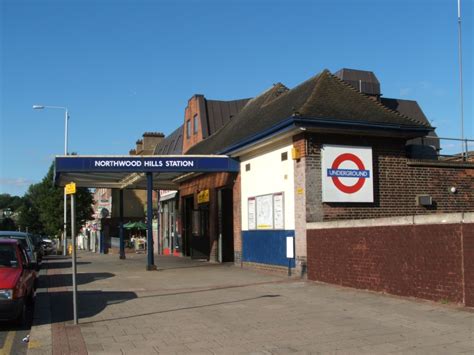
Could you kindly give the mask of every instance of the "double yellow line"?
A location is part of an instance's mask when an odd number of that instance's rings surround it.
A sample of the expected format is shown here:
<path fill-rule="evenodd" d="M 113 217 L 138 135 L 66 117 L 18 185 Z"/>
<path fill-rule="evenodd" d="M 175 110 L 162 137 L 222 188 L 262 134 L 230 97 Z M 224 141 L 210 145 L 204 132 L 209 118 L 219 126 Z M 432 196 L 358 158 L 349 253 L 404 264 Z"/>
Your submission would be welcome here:
<path fill-rule="evenodd" d="M 14 339 L 16 334 L 16 331 L 9 331 L 5 339 L 4 344 L 2 348 L 0 348 L 0 355 L 10 355 L 13 344 Z"/>

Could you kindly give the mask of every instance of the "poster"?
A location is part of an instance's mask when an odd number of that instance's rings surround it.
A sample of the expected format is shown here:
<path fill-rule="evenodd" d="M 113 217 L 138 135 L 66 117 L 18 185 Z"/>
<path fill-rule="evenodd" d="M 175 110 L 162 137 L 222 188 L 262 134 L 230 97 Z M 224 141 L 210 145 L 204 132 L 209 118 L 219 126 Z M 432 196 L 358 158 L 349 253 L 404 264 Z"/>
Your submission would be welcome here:
<path fill-rule="evenodd" d="M 283 193 L 277 193 L 279 194 L 274 194 L 273 198 L 274 200 L 274 229 L 284 229 L 284 212 Z"/>
<path fill-rule="evenodd" d="M 273 194 L 268 194 L 270 195 L 265 195 L 256 197 L 257 224 L 257 229 L 273 229 Z"/>
<path fill-rule="evenodd" d="M 256 201 L 254 197 L 248 199 L 248 228 L 249 230 L 253 230 L 256 229 Z"/>

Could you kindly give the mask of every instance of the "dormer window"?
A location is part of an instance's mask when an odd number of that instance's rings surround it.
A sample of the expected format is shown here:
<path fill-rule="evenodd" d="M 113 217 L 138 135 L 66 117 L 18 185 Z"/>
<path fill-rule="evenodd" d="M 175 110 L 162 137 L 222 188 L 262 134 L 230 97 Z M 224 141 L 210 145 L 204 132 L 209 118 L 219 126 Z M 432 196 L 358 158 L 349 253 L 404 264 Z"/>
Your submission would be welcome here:
<path fill-rule="evenodd" d="M 193 120 L 193 133 L 195 136 L 198 132 L 198 130 L 199 124 L 198 115 L 194 115 Z"/>
<path fill-rule="evenodd" d="M 190 119 L 186 121 L 186 138 L 189 139 L 191 135 L 191 121 Z"/>

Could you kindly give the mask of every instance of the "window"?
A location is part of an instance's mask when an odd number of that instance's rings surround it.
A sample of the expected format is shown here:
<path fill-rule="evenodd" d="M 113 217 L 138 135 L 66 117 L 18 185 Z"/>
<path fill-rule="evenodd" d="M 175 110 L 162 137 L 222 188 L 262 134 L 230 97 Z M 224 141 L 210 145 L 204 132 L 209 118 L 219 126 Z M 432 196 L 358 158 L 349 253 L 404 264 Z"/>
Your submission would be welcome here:
<path fill-rule="evenodd" d="M 194 115 L 193 120 L 193 133 L 195 136 L 198 132 L 198 126 L 199 128 L 198 119 L 198 115 Z"/>
<path fill-rule="evenodd" d="M 281 161 L 286 161 L 288 158 L 288 154 L 287 152 L 283 152 L 282 154 L 281 152 Z"/>
<path fill-rule="evenodd" d="M 191 120 L 187 120 L 186 123 L 186 138 L 189 139 L 191 134 Z"/>

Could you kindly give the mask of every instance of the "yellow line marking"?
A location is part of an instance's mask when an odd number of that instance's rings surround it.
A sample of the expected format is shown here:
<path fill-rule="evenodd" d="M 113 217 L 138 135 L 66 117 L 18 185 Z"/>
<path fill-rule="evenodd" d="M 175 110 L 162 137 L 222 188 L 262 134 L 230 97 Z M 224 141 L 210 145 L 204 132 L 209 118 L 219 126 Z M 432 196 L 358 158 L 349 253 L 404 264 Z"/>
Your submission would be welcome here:
<path fill-rule="evenodd" d="M 9 355 L 11 354 L 11 350 L 13 345 L 13 341 L 15 337 L 16 333 L 16 331 L 9 331 L 6 337 L 3 348 L 0 349 L 0 355 Z"/>
<path fill-rule="evenodd" d="M 36 349 L 41 348 L 42 345 L 40 341 L 36 340 L 30 340 L 28 344 L 28 349 Z"/>

